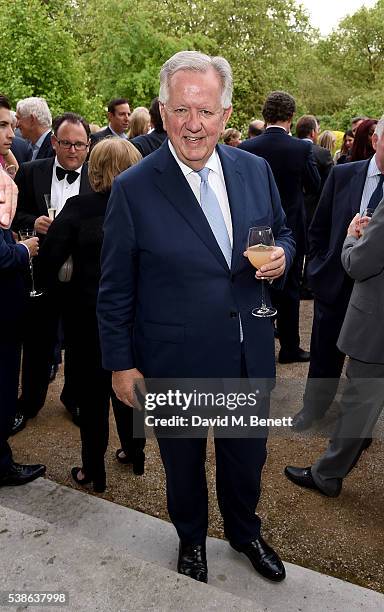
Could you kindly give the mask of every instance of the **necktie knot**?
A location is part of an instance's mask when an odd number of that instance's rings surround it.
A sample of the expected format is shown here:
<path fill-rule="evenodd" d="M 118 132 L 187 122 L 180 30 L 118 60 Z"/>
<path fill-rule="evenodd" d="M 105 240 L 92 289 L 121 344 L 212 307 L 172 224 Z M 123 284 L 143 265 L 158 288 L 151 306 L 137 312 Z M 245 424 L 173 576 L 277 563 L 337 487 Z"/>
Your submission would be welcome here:
<path fill-rule="evenodd" d="M 375 189 L 372 194 L 368 204 L 368 208 L 372 209 L 372 211 L 376 209 L 377 205 L 380 203 L 383 198 L 383 190 L 384 174 L 380 174 L 378 183 Z"/>
<path fill-rule="evenodd" d="M 67 174 L 67 181 L 70 185 L 71 184 L 77 179 L 80 173 L 74 170 L 67 170 L 57 165 L 56 170 L 56 175 L 59 181 L 63 180 Z"/>
<path fill-rule="evenodd" d="M 204 168 L 197 172 L 198 173 L 200 177 L 202 182 L 207 182 L 210 170 L 209 168 L 205 167 Z"/>

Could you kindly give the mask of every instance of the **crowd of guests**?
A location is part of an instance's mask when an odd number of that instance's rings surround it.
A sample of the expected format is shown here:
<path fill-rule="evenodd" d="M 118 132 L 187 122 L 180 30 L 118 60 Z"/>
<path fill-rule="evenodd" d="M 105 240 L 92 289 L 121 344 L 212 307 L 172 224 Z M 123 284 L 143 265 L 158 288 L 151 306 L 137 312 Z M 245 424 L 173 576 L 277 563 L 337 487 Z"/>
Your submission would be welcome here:
<path fill-rule="evenodd" d="M 71 468 L 72 479 L 81 486 L 92 483 L 94 491 L 103 493 L 107 484 L 104 458 L 108 443 L 109 406 L 111 401 L 121 444 L 115 455 L 119 463 L 132 464 L 135 475 L 144 474 L 145 440 L 143 421 L 140 436 L 133 432 L 133 409 L 115 395 L 111 372 L 104 369 L 96 310 L 101 273 L 100 260 L 107 203 L 116 177 L 132 166 L 147 168 L 142 159 L 167 146 L 167 129 L 174 119 L 168 116 L 163 102 L 156 97 L 148 108 L 130 109 L 129 101 L 123 97 L 110 100 L 107 111 L 108 126 L 92 129 L 84 118 L 69 111 L 53 119 L 45 99 L 33 97 L 18 101 L 14 118 L 7 98 L 0 95 L 0 163 L 18 187 L 18 202 L 11 229 L 0 229 L 0 279 L 2 294 L 1 317 L 8 323 L 0 341 L 1 434 L 0 445 L 0 486 L 22 484 L 44 474 L 45 466 L 22 466 L 13 461 L 7 438 L 24 428 L 45 404 L 49 383 L 54 379 L 65 348 L 64 383 L 60 398 L 80 428 L 82 465 Z M 340 150 L 335 152 L 335 134 L 328 130 L 321 132 L 318 120 L 311 114 L 294 119 L 296 108 L 294 97 L 279 90 L 268 95 L 262 110 L 263 118 L 251 120 L 245 141 L 237 128 L 221 129 L 222 143 L 237 150 L 235 159 L 250 160 L 244 151 L 267 161 L 274 177 L 265 179 L 274 198 L 279 195 L 289 233 L 294 237 L 296 249 L 281 288 L 273 282 L 268 293 L 277 310 L 274 333 L 280 344 L 279 363 L 310 362 L 303 408 L 294 418 L 293 427 L 298 432 L 308 428 L 325 414 L 334 399 L 346 354 L 360 358 L 345 340 L 337 344 L 344 323 L 353 287 L 354 268 L 342 247 L 347 234 L 351 237 L 350 247 L 359 239 L 383 196 L 384 148 L 384 119 L 352 118 L 351 128 L 345 132 Z M 346 448 L 346 440 L 334 442 L 313 468 L 286 467 L 286 476 L 296 483 L 334 497 L 340 493 L 341 483 L 364 449 L 370 445 L 374 418 L 361 436 Z M 301 298 L 314 298 L 314 314 L 310 353 L 300 346 L 299 322 Z M 43 292 L 38 298 L 27 294 L 33 285 Z M 273 580 L 282 579 L 283 573 L 275 558 L 276 571 Z M 134 232 L 133 222 L 125 228 L 128 234 Z M 19 240 L 29 228 L 32 237 Z M 109 265 L 109 253 L 104 253 L 105 265 Z M 351 366 L 351 378 L 359 371 Z M 21 353 L 20 394 L 18 388 Z M 137 253 L 131 255 L 136 266 Z"/>

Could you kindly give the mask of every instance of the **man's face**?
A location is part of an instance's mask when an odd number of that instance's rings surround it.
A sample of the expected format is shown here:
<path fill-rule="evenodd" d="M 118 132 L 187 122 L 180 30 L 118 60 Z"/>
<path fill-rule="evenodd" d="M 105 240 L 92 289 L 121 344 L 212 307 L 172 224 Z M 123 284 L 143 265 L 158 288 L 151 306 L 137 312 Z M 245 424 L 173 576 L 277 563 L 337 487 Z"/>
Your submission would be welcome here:
<path fill-rule="evenodd" d="M 10 149 L 14 135 L 11 125 L 12 125 L 12 121 L 11 114 L 9 110 L 5 108 L 0 108 L 0 154 L 2 155 L 7 154 Z"/>
<path fill-rule="evenodd" d="M 88 152 L 88 138 L 84 126 L 80 123 L 75 124 L 67 121 L 64 121 L 60 126 L 56 136 L 52 135 L 52 145 L 57 155 L 57 159 L 61 166 L 67 170 L 76 170 L 85 162 Z M 68 148 L 70 143 L 72 145 L 76 144 L 77 150 L 73 145 Z"/>
<path fill-rule="evenodd" d="M 213 68 L 205 73 L 199 72 L 180 70 L 171 77 L 169 84 L 169 98 L 165 104 L 160 103 L 160 109 L 165 129 L 176 151 L 177 157 L 184 163 L 196 171 L 202 169 L 211 155 L 232 112 L 232 106 L 224 110 L 221 101 L 221 80 Z"/>
<path fill-rule="evenodd" d="M 27 139 L 33 142 L 32 138 L 34 133 L 33 126 L 34 128 L 34 117 L 31 115 L 27 115 L 23 116 L 16 110 L 16 116 L 17 122 L 16 126 L 20 129 L 23 138 Z"/>
<path fill-rule="evenodd" d="M 384 174 L 384 131 L 379 138 L 377 134 L 373 134 L 372 139 L 372 145 L 375 150 L 375 156 L 377 165 L 380 171 Z"/>
<path fill-rule="evenodd" d="M 121 104 L 115 107 L 114 113 L 108 113 L 109 122 L 112 128 L 116 133 L 120 134 L 127 131 L 129 127 L 130 123 L 130 117 L 131 113 L 129 103 L 124 103 L 126 104 Z"/>

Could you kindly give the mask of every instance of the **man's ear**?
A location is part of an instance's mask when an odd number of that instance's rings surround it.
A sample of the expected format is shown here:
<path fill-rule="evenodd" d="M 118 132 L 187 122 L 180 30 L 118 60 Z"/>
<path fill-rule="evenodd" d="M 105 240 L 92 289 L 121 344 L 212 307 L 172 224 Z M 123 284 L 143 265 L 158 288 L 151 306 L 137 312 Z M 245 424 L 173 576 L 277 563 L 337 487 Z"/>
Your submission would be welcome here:
<path fill-rule="evenodd" d="M 223 120 L 223 130 L 224 130 L 232 113 L 233 107 L 231 106 L 226 109 L 224 109 Z"/>

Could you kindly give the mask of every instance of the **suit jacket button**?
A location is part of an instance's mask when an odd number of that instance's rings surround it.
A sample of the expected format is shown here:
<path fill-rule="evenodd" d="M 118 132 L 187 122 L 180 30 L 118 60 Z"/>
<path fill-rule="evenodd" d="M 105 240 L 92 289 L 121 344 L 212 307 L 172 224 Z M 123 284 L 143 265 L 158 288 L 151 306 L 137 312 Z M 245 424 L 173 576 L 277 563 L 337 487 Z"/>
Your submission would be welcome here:
<path fill-rule="evenodd" d="M 232 318 L 236 318 L 238 317 L 238 313 L 235 311 L 231 311 L 230 313 L 230 317 Z"/>

